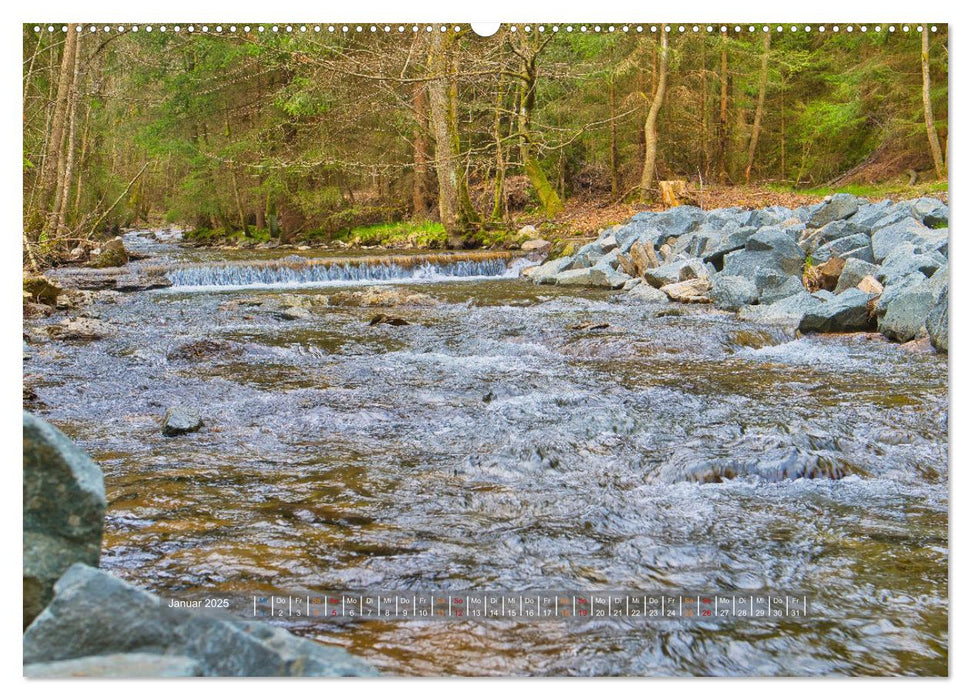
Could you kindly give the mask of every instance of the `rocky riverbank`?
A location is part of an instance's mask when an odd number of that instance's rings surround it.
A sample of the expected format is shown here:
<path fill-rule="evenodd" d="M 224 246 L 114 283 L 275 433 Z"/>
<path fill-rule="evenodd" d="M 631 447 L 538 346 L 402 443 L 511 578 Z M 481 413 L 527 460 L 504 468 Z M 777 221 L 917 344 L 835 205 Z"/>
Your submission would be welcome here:
<path fill-rule="evenodd" d="M 791 209 L 779 206 L 750 210 L 736 207 L 706 211 L 689 205 L 660 212 L 639 212 L 629 222 L 604 230 L 597 239 L 571 254 L 523 271 L 534 283 L 619 289 L 649 303 L 704 303 L 737 313 L 744 320 L 781 324 L 795 332 L 840 332 L 876 330 L 896 342 L 927 338 L 938 352 L 948 352 L 948 205 L 929 197 L 895 203 L 888 200 L 875 203 L 848 194 L 836 194 L 817 204 Z"/>
<path fill-rule="evenodd" d="M 375 674 L 370 666 L 341 649 L 320 645 L 269 625 L 191 610 L 167 609 L 159 598 L 98 569 L 106 503 L 102 470 L 55 427 L 25 411 L 23 418 L 24 461 L 23 660 L 26 677 L 304 676 L 355 676 Z"/>

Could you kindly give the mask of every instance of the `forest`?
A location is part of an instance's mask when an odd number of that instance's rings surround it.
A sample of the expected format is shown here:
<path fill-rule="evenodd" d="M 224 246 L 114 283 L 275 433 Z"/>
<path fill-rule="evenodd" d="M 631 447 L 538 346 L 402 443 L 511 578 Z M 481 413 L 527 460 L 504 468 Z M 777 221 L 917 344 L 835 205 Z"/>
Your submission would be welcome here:
<path fill-rule="evenodd" d="M 492 37 L 479 37 L 466 26 L 193 25 L 144 27 L 60 24 L 23 26 L 24 263 L 36 269 L 82 253 L 95 240 L 126 227 L 166 223 L 186 228 L 196 240 L 325 242 L 359 232 L 407 233 L 416 245 L 463 247 L 494 244 L 519 221 L 567 222 L 576 206 L 646 205 L 659 200 L 658 181 L 685 180 L 696 193 L 725 186 L 791 191 L 888 182 L 933 183 L 946 190 L 948 130 L 947 28 L 943 26 L 827 26 L 505 25 Z"/>

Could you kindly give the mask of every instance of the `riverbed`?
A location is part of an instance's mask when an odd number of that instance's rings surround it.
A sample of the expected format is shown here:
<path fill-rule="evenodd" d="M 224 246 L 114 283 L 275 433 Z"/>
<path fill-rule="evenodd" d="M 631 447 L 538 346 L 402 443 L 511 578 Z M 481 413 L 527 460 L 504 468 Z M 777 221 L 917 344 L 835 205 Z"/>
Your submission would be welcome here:
<path fill-rule="evenodd" d="M 698 305 L 648 305 L 622 293 L 535 286 L 510 274 L 381 279 L 381 288 L 412 296 L 414 302 L 381 309 L 360 301 L 369 279 L 313 285 L 199 286 L 130 293 L 88 309 L 114 329 L 105 339 L 88 343 L 50 342 L 31 346 L 24 371 L 40 402 L 37 412 L 79 442 L 103 468 L 109 503 L 101 566 L 127 580 L 163 595 L 188 590 L 245 595 L 255 591 L 344 590 L 594 590 L 800 592 L 810 596 L 813 615 L 801 620 L 693 621 L 309 621 L 289 624 L 296 633 L 346 647 L 387 673 L 409 675 L 942 675 L 948 671 L 948 377 L 946 356 L 909 352 L 875 334 L 794 336 Z M 197 407 L 206 423 L 200 433 L 163 438 L 159 419 L 172 404 Z M 125 242 L 175 265 L 218 259 L 131 234 Z M 308 308 L 307 318 L 284 318 L 278 309 L 295 304 Z M 408 325 L 370 324 L 379 311 L 407 321 Z"/>

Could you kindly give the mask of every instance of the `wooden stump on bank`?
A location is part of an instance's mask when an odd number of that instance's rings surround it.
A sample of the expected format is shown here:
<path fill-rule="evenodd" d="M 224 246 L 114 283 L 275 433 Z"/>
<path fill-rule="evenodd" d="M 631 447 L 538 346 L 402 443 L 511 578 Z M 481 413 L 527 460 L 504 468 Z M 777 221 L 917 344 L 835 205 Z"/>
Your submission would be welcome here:
<path fill-rule="evenodd" d="M 689 192 L 686 180 L 663 180 L 658 182 L 663 202 L 665 206 L 670 208 L 690 204 L 696 204 L 696 198 Z"/>

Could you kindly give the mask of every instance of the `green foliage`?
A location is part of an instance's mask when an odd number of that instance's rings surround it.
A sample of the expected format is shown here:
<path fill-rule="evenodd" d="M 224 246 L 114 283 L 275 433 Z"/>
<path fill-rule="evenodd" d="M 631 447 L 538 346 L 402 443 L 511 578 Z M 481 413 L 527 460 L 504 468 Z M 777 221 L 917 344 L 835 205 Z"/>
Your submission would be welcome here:
<path fill-rule="evenodd" d="M 439 222 L 420 221 L 422 222 L 399 222 L 356 227 L 335 237 L 338 240 L 356 245 L 369 246 L 379 245 L 388 247 L 443 248 L 447 242 L 447 236 L 444 228 Z"/>

